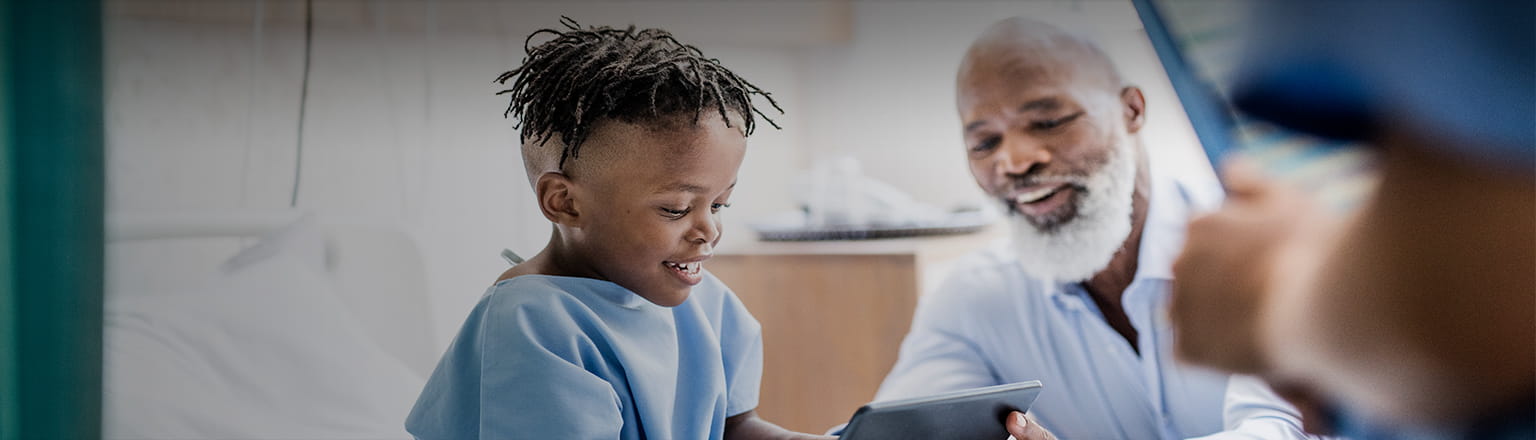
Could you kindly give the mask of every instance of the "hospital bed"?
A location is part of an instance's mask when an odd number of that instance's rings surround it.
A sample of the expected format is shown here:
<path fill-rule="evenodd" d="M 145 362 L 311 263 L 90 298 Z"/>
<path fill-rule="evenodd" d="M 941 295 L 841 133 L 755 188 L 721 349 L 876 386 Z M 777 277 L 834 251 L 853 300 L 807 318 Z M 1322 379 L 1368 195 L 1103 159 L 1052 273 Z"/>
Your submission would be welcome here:
<path fill-rule="evenodd" d="M 104 437 L 110 439 L 406 439 L 402 423 L 438 355 L 431 330 L 429 304 L 420 254 L 409 236 L 397 228 L 360 221 L 317 217 L 296 212 L 231 211 L 192 213 L 114 213 L 108 217 L 108 277 L 104 342 Z"/>

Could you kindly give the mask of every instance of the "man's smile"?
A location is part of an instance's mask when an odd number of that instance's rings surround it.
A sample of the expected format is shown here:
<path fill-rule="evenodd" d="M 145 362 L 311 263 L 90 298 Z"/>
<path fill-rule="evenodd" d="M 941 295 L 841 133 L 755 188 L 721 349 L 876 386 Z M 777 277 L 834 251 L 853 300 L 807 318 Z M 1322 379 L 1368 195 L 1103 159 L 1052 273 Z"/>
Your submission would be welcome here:
<path fill-rule="evenodd" d="M 1012 211 L 1039 221 L 1058 216 L 1060 212 L 1081 190 L 1075 185 L 1064 183 L 1030 186 L 1005 198 L 1006 203 Z"/>

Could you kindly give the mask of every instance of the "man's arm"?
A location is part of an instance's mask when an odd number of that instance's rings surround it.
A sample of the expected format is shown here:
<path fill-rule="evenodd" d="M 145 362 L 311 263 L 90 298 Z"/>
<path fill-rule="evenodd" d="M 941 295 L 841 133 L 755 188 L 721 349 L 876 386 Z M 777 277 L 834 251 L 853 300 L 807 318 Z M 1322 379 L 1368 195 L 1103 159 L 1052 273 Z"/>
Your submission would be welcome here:
<path fill-rule="evenodd" d="M 939 393 L 999 384 L 992 371 L 984 354 L 964 327 L 976 319 L 956 293 L 974 289 L 962 277 L 949 277 L 938 290 L 920 298 L 910 330 L 902 341 L 897 362 L 882 383 L 875 400 L 889 400 L 924 396 Z"/>

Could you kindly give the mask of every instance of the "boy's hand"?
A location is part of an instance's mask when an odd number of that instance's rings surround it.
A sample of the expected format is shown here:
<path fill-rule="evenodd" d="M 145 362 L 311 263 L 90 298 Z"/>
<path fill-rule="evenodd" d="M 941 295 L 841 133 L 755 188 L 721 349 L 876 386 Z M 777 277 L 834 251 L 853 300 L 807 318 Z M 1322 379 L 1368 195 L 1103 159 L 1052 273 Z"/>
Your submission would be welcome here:
<path fill-rule="evenodd" d="M 1056 437 L 1048 431 L 1035 420 L 1031 417 L 1021 412 L 1015 411 L 1010 413 L 1005 423 L 1006 429 L 1014 440 L 1056 440 Z"/>

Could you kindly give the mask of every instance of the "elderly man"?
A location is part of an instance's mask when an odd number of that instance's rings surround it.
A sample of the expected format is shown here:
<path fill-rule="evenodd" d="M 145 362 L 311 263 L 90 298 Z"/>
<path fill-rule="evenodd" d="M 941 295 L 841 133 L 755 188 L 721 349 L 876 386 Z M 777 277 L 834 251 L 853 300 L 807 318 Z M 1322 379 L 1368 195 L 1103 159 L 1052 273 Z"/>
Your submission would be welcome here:
<path fill-rule="evenodd" d="M 1145 99 L 1140 89 L 1125 84 L 1108 58 L 1089 42 L 1042 23 L 1016 18 L 993 24 L 970 46 L 957 76 L 957 105 L 964 128 L 965 150 L 975 181 L 1009 210 L 1012 240 L 964 258 L 938 290 L 923 297 L 897 363 L 881 388 L 876 400 L 913 397 L 967 388 L 1038 379 L 1047 386 L 1030 412 L 1034 419 L 1010 418 L 1009 431 L 1018 437 L 1048 437 L 1047 430 L 1068 439 L 1243 438 L 1304 438 L 1295 412 L 1259 382 L 1179 365 L 1172 356 L 1172 336 L 1165 314 L 1171 262 L 1181 247 L 1183 230 L 1190 216 L 1219 202 L 1219 190 L 1194 188 L 1148 167 L 1147 151 L 1137 134 L 1145 123 Z"/>

